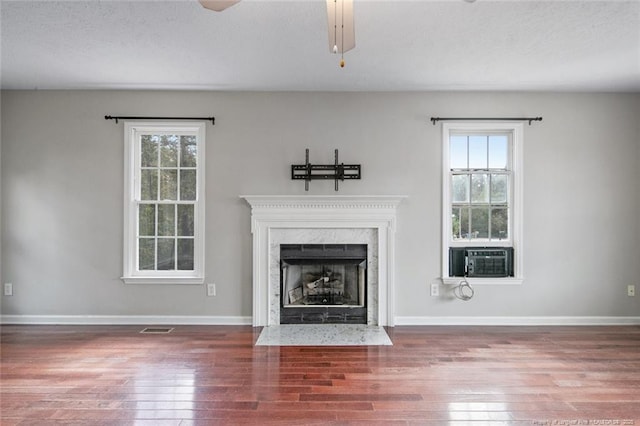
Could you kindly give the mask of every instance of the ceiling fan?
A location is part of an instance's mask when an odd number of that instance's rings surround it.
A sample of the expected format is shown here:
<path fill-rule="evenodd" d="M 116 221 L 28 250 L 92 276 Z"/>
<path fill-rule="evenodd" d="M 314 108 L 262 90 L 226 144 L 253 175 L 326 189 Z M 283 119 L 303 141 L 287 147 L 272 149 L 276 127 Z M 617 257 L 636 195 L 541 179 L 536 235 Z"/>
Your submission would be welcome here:
<path fill-rule="evenodd" d="M 329 47 L 331 53 L 335 54 L 340 53 L 341 55 L 340 67 L 344 67 L 344 53 L 355 47 L 355 37 L 353 7 L 353 0 L 326 0 L 327 8 Z M 240 2 L 240 0 L 199 0 L 199 2 L 204 8 L 219 12 L 224 10 Z"/>
<path fill-rule="evenodd" d="M 229 7 L 234 5 L 241 0 L 199 0 L 200 4 L 204 7 L 211 10 L 219 12 L 224 10 Z"/>

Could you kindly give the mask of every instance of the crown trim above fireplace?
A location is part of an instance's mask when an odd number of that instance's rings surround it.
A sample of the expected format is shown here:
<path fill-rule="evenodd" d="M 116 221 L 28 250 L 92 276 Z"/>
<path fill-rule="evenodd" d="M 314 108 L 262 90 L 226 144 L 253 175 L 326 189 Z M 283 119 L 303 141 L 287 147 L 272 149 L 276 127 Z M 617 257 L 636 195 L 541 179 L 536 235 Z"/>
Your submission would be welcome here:
<path fill-rule="evenodd" d="M 274 301 L 279 301 L 279 282 L 274 284 L 274 275 L 271 271 L 274 261 L 277 243 L 302 243 L 299 238 L 307 233 L 318 243 L 365 243 L 373 238 L 372 244 L 377 280 L 372 283 L 375 301 L 368 319 L 369 325 L 394 326 L 394 278 L 395 228 L 397 207 L 406 196 L 286 196 L 260 195 L 256 196 L 240 196 L 251 205 L 251 230 L 253 237 L 253 326 L 279 325 L 279 314 L 275 312 Z"/>
<path fill-rule="evenodd" d="M 268 209 L 272 211 L 279 209 L 317 209 L 321 210 L 334 209 L 364 209 L 368 210 L 380 209 L 384 210 L 389 209 L 395 210 L 397 207 L 406 196 L 384 196 L 374 195 L 352 196 L 345 195 L 325 196 L 281 196 L 259 195 L 252 195 L 250 196 L 242 196 L 252 207 L 252 209 Z"/>

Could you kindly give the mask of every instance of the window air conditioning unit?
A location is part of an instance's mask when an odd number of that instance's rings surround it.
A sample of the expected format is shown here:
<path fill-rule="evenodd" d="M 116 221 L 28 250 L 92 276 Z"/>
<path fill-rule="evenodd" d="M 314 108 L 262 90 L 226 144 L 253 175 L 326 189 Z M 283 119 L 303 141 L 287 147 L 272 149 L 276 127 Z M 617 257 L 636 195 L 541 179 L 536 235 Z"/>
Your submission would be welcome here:
<path fill-rule="evenodd" d="M 453 247 L 450 248 L 449 261 L 450 268 L 449 275 L 453 277 L 457 276 L 476 277 L 507 277 L 514 276 L 513 271 L 513 247 Z"/>

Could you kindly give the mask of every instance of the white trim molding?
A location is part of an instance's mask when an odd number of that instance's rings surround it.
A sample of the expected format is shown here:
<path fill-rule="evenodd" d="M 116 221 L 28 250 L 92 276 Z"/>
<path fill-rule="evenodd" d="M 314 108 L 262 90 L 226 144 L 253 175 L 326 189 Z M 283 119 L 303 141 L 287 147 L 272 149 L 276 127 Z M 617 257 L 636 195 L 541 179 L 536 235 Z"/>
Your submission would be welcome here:
<path fill-rule="evenodd" d="M 242 196 L 251 206 L 251 231 L 253 235 L 253 326 L 276 325 L 280 318 L 270 308 L 274 293 L 270 270 L 272 231 L 282 229 L 373 229 L 377 236 L 377 314 L 375 318 L 376 325 L 393 326 L 395 315 L 394 271 L 395 255 L 395 228 L 397 207 L 406 196 L 307 196 L 250 195 Z"/>
<path fill-rule="evenodd" d="M 5 325 L 252 325 L 252 318 L 247 316 L 184 316 L 134 315 L 130 316 L 108 315 L 1 315 L 0 324 Z M 477 317 L 459 316 L 437 317 L 415 316 L 396 316 L 394 322 L 396 326 L 418 326 L 422 325 L 435 326 L 568 326 L 600 326 L 623 325 L 640 325 L 640 317 L 636 316 L 541 316 L 527 317 L 505 316 L 489 316 Z"/>
<path fill-rule="evenodd" d="M 235 316 L 184 316 L 142 315 L 123 316 L 117 315 L 2 315 L 0 318 L 3 325 L 107 325 L 251 325 L 251 317 Z"/>
<path fill-rule="evenodd" d="M 360 213 L 370 217 L 372 215 L 366 211 L 373 209 L 382 210 L 395 210 L 403 199 L 408 197 L 404 195 L 363 195 L 353 196 L 345 195 L 312 196 L 308 195 L 303 196 L 289 195 L 246 195 L 239 197 L 246 200 L 256 212 L 269 212 L 270 214 L 283 213 L 289 213 L 291 209 L 297 209 L 302 211 L 317 210 L 331 211 L 336 209 L 343 210 L 360 211 Z"/>
<path fill-rule="evenodd" d="M 495 285 L 519 285 L 523 283 L 524 279 L 522 278 L 515 278 L 511 277 L 501 278 L 480 278 L 476 277 L 472 278 L 468 277 L 443 277 L 441 282 L 445 285 L 459 285 L 463 280 L 467 282 L 471 285 L 484 285 L 488 284 Z"/>
<path fill-rule="evenodd" d="M 417 316 L 398 316 L 394 319 L 397 326 L 417 326 L 421 325 L 438 326 L 456 325 L 473 326 L 595 326 L 618 325 L 640 325 L 640 317 L 636 316 L 533 316 L 529 317 L 515 316 L 483 316 L 479 317 L 463 316 L 443 316 L 439 317 Z"/>

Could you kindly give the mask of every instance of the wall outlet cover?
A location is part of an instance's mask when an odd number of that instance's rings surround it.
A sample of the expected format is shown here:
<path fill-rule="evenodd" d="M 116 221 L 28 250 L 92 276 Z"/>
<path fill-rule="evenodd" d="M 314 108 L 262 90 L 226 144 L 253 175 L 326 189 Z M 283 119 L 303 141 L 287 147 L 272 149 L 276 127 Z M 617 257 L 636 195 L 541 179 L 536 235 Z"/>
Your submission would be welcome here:
<path fill-rule="evenodd" d="M 208 284 L 207 285 L 207 295 L 210 296 L 216 296 L 216 287 L 215 283 L 210 283 Z"/>
<path fill-rule="evenodd" d="M 5 283 L 4 286 L 4 295 L 7 296 L 12 296 L 13 294 L 13 287 L 12 283 Z"/>
<path fill-rule="evenodd" d="M 432 283 L 431 285 L 430 292 L 431 296 L 435 297 L 438 296 L 439 296 L 439 284 L 437 283 Z"/>

